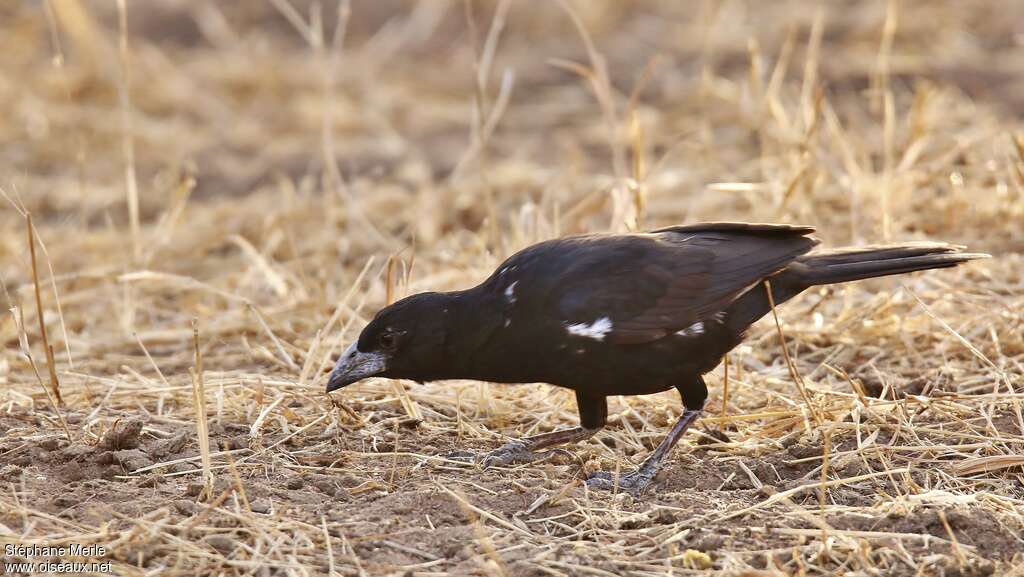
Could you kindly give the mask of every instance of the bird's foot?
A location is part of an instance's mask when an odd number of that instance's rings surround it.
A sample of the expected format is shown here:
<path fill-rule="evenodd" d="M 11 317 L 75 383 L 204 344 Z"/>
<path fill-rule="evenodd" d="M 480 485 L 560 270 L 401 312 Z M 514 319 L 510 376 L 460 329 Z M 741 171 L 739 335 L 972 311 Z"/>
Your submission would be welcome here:
<path fill-rule="evenodd" d="M 519 441 L 511 441 L 497 449 L 483 455 L 471 451 L 457 450 L 448 452 L 444 457 L 450 460 L 468 464 L 480 463 L 484 469 L 496 466 L 531 463 L 547 459 L 557 455 L 572 456 L 569 452 L 564 449 L 557 448 L 548 451 L 538 452 L 531 451 L 526 443 Z"/>
<path fill-rule="evenodd" d="M 485 469 L 494 466 L 534 462 L 544 457 L 548 453 L 535 453 L 529 450 L 523 442 L 512 441 L 493 451 L 481 454 L 476 452 L 463 450 L 456 450 L 448 452 L 445 457 L 450 460 L 468 464 L 480 463 Z"/>
<path fill-rule="evenodd" d="M 627 492 L 634 496 L 642 494 L 650 485 L 658 472 L 658 468 L 642 466 L 636 470 L 620 474 L 616 480 L 614 472 L 598 471 L 589 476 L 586 483 L 589 488 L 623 492 Z"/>
<path fill-rule="evenodd" d="M 453 450 L 444 455 L 445 458 L 454 461 L 470 464 L 474 463 L 477 459 L 477 454 L 471 451 L 461 450 Z"/>
<path fill-rule="evenodd" d="M 540 452 L 536 452 L 529 450 L 528 445 L 521 441 L 511 441 L 484 456 L 482 460 L 482 466 L 486 469 L 495 466 L 502 466 L 512 464 L 530 463 L 546 459 L 558 454 L 567 455 L 570 454 L 563 449 L 555 449 L 548 451 Z"/>
<path fill-rule="evenodd" d="M 518 463 L 528 463 L 537 460 L 537 455 L 528 449 L 527 445 L 520 441 L 510 441 L 499 448 L 483 456 L 482 465 L 485 469 L 495 466 L 500 466 Z"/>

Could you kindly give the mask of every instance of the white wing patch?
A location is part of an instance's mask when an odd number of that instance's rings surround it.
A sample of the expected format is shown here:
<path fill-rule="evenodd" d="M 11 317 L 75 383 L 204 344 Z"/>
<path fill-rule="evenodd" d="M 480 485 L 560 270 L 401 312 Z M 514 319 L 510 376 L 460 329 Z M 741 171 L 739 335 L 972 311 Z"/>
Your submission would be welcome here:
<path fill-rule="evenodd" d="M 581 337 L 590 338 L 599 341 L 603 341 L 605 337 L 613 329 L 613 323 L 609 317 L 602 317 L 590 323 L 578 323 L 567 326 L 567 333 Z"/>
<path fill-rule="evenodd" d="M 514 281 L 505 289 L 504 293 L 507 299 L 511 303 L 515 303 L 516 299 L 514 292 L 515 291 L 515 287 L 518 283 L 518 281 Z"/>
<path fill-rule="evenodd" d="M 704 333 L 705 327 L 703 321 L 699 321 L 681 330 L 676 332 L 675 334 L 680 336 L 689 337 L 698 336 Z"/>

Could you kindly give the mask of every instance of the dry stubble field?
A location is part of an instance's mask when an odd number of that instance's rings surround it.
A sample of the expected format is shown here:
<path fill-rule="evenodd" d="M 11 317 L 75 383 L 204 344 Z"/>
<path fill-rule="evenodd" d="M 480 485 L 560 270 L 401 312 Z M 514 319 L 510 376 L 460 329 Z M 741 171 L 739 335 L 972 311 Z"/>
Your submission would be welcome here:
<path fill-rule="evenodd" d="M 1024 125 L 1024 3 L 1000 1 L 706 2 L 356 1 L 234 0 L 124 2 L 93 0 L 39 0 L 0 4 L 0 276 L 6 312 L 0 321 L 0 542 L 11 544 L 102 544 L 119 575 L 947 575 L 1024 575 L 1024 322 Z M 549 463 L 485 470 L 443 458 L 453 448 L 492 449 L 508 437 L 575 424 L 573 396 L 548 386 L 442 382 L 423 386 L 377 379 L 325 396 L 323 371 L 379 305 L 410 292 L 470 287 L 510 253 L 537 240 L 583 231 L 642 229 L 671 223 L 729 219 L 813 224 L 828 246 L 921 238 L 962 243 L 996 257 L 958 268 L 819 290 L 780 307 L 780 327 L 762 321 L 724 369 L 710 373 L 709 416 L 679 445 L 664 474 L 642 499 L 585 490 L 579 481 L 596 468 L 628 468 L 657 443 L 682 408 L 675 394 L 612 399 L 609 428 Z M 783 357 L 782 337 L 807 399 Z"/>

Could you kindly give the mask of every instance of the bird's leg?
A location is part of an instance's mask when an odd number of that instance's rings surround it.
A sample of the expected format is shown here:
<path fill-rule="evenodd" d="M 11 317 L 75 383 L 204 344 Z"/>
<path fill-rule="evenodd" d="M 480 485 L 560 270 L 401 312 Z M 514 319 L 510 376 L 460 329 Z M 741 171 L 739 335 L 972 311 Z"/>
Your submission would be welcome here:
<path fill-rule="evenodd" d="M 617 486 L 621 490 L 636 494 L 642 493 L 652 481 L 660 469 L 665 458 L 690 426 L 694 423 L 701 414 L 702 410 L 686 410 L 682 415 L 662 442 L 643 462 L 636 470 L 620 475 L 616 484 L 613 473 L 602 471 L 596 472 L 587 479 L 587 485 L 593 488 L 613 489 Z"/>
<path fill-rule="evenodd" d="M 612 473 L 602 471 L 596 472 L 589 477 L 586 482 L 589 487 L 613 490 L 617 487 L 621 490 L 638 495 L 646 489 L 660 470 L 664 460 L 687 430 L 700 417 L 707 394 L 707 389 L 702 377 L 698 376 L 684 385 L 677 386 L 686 408 L 666 437 L 636 470 L 620 475 L 617 481 Z"/>
<path fill-rule="evenodd" d="M 487 467 L 516 463 L 531 462 L 550 456 L 554 451 L 538 453 L 534 452 L 558 445 L 576 442 L 588 439 L 604 427 L 607 417 L 607 405 L 605 396 L 593 396 L 577 391 L 576 397 L 580 418 L 580 426 L 568 429 L 558 430 L 509 442 L 484 456 L 481 463 Z M 465 458 L 466 454 L 462 453 L 455 458 Z"/>
<path fill-rule="evenodd" d="M 598 432 L 600 428 L 590 429 L 579 426 L 568 429 L 559 430 L 511 441 L 496 450 L 489 453 L 483 458 L 482 463 L 485 468 L 515 463 L 521 463 L 532 462 L 549 456 L 551 452 L 538 453 L 534 452 L 553 446 L 586 440 Z"/>

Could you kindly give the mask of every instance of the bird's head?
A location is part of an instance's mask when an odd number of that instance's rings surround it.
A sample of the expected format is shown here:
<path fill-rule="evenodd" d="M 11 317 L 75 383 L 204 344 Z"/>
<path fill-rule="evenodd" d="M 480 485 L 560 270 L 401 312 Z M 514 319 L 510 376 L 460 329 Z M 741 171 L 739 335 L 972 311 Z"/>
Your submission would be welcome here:
<path fill-rule="evenodd" d="M 357 338 L 339 358 L 329 378 L 326 389 L 328 393 L 369 377 L 404 378 L 423 381 L 430 380 L 436 366 L 443 362 L 446 328 L 448 323 L 449 305 L 447 295 L 439 293 L 421 293 L 398 301 L 380 310 Z"/>

